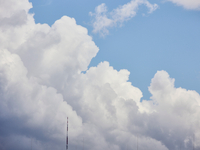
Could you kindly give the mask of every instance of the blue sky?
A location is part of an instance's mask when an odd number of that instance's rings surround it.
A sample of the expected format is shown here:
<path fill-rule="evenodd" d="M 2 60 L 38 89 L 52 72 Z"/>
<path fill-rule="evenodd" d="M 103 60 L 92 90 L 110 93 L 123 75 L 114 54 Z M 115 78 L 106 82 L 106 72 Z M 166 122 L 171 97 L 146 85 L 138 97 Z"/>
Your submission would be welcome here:
<path fill-rule="evenodd" d="M 52 25 L 57 20 L 66 15 L 76 19 L 77 24 L 87 28 L 90 36 L 92 36 L 94 41 L 100 50 L 95 58 L 93 58 L 89 66 L 96 66 L 103 61 L 108 61 L 116 70 L 125 69 L 130 70 L 130 81 L 135 86 L 141 89 L 144 95 L 143 99 L 147 99 L 151 96 L 148 90 L 148 86 L 150 85 L 151 79 L 158 70 L 164 70 L 168 72 L 172 78 L 175 78 L 175 87 L 182 87 L 191 90 L 195 90 L 200 93 L 199 84 L 200 86 L 200 58 L 199 60 L 200 48 L 200 29 L 199 31 L 200 23 L 200 12 L 197 10 L 189 10 L 170 2 L 158 0 L 154 0 L 148 1 L 153 4 L 156 3 L 159 7 L 157 10 L 150 14 L 147 13 L 147 8 L 144 6 L 140 6 L 138 10 L 137 15 L 129 20 L 124 22 L 122 26 L 113 27 L 109 29 L 109 34 L 103 37 L 96 33 L 92 33 L 93 28 L 91 22 L 93 18 L 89 14 L 89 12 L 94 12 L 96 6 L 105 3 L 109 12 L 121 5 L 123 5 L 129 2 L 128 0 L 114 0 L 106 1 L 98 0 L 94 1 L 90 0 L 84 1 L 79 0 L 75 1 L 65 0 L 44 0 L 40 1 L 32 0 L 33 8 L 29 11 L 35 14 L 34 16 L 36 23 L 45 23 Z"/>
<path fill-rule="evenodd" d="M 200 29 L 200 0 L 112 0 L 108 1 L 96 0 L 78 0 L 74 1 L 64 0 L 7 0 L 0 2 L 0 150 L 25 150 L 29 149 L 36 150 L 62 150 L 66 148 L 66 136 L 67 116 L 69 120 L 69 150 L 76 150 L 84 149 L 91 150 L 125 150 L 133 150 L 139 146 L 139 150 L 177 150 L 200 149 L 200 63 Z"/>

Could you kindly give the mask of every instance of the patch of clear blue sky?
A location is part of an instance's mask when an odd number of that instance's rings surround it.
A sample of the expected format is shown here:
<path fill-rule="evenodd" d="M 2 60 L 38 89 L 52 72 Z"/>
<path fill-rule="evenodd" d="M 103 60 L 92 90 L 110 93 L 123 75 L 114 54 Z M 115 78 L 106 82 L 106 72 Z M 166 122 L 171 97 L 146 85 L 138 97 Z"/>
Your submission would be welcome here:
<path fill-rule="evenodd" d="M 159 70 L 166 70 L 170 75 L 170 77 L 175 78 L 175 86 L 185 88 L 189 90 L 195 90 L 200 94 L 200 58 L 200 11 L 186 10 L 182 7 L 176 5 L 169 2 L 164 3 L 160 0 L 149 0 L 149 2 L 158 4 L 160 8 L 151 14 L 147 14 L 147 10 L 145 6 L 141 6 L 136 16 L 130 20 L 124 23 L 123 27 L 112 28 L 109 35 L 103 38 L 98 35 L 92 33 L 92 28 L 90 24 L 91 18 L 88 13 L 90 12 L 94 12 L 95 7 L 102 3 L 106 3 L 109 11 L 130 1 L 127 0 L 111 0 L 107 1 L 97 0 L 78 0 L 74 1 L 70 0 L 30 0 L 33 4 L 34 8 L 29 11 L 34 12 L 36 16 L 34 16 L 36 23 L 45 23 L 52 25 L 56 20 L 61 18 L 64 15 L 75 18 L 77 23 L 87 28 L 89 33 L 100 50 L 96 57 L 92 59 L 90 66 L 97 66 L 102 61 L 108 61 L 116 70 L 125 69 L 130 70 L 130 81 L 132 85 L 137 87 L 142 91 L 144 96 L 142 99 L 149 99 L 151 95 L 148 91 L 148 87 L 155 73 Z M 141 15 L 144 13 L 148 15 L 145 16 Z"/>

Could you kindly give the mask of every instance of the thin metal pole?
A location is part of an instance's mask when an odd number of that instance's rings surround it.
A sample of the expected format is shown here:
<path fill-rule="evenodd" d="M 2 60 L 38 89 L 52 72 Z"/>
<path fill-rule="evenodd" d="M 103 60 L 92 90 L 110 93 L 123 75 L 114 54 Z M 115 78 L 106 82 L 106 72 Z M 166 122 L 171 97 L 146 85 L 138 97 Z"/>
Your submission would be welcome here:
<path fill-rule="evenodd" d="M 68 150 L 68 116 L 67 118 L 67 129 L 66 142 L 66 150 Z"/>

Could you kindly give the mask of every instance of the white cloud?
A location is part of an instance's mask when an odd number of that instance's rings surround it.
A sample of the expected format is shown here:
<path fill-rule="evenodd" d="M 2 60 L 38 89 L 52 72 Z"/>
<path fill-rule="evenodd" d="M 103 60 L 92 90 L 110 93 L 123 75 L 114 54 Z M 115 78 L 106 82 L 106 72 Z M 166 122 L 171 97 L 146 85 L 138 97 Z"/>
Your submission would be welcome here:
<path fill-rule="evenodd" d="M 200 1 L 198 0 L 167 0 L 170 1 L 180 6 L 182 6 L 187 9 L 189 9 L 200 10 Z"/>
<path fill-rule="evenodd" d="M 181 142 L 182 146 L 184 144 L 183 141 L 187 141 L 187 139 L 193 139 L 193 133 L 195 136 L 197 141 L 195 143 L 198 148 L 199 146 L 199 139 L 200 129 L 199 131 L 200 124 L 199 120 L 200 116 L 200 96 L 196 91 L 192 91 L 181 88 L 175 88 L 174 85 L 174 79 L 171 79 L 166 71 L 158 71 L 152 80 L 151 84 L 152 85 L 148 88 L 152 95 L 152 100 L 158 105 L 154 106 L 155 108 L 155 112 L 159 113 L 158 117 L 156 120 L 158 119 L 160 123 L 156 126 L 160 129 L 157 129 L 164 133 L 163 138 L 163 142 L 167 144 L 168 140 L 167 138 L 172 137 L 174 142 L 178 146 L 178 142 Z M 184 143 L 187 145 L 184 147 L 189 147 L 189 143 Z"/>
<path fill-rule="evenodd" d="M 107 62 L 102 62 L 98 66 L 87 69 L 91 60 L 99 50 L 88 34 L 86 29 L 76 24 L 75 19 L 65 16 L 58 20 L 51 27 L 46 24 L 35 24 L 33 16 L 27 12 L 31 5 L 26 1 L 21 0 L 17 1 L 7 0 L 6 3 L 0 1 L 0 7 L 9 7 L 5 11 L 9 10 L 8 16 L 2 15 L 0 19 L 4 21 L 0 25 L 0 149 L 5 150 L 17 150 L 30 149 L 32 140 L 33 149 L 43 150 L 48 149 L 61 149 L 65 148 L 66 117 L 69 116 L 69 147 L 78 149 L 82 148 L 83 140 L 85 149 L 91 150 L 110 149 L 117 150 L 124 149 L 124 145 L 129 149 L 135 149 L 138 137 L 139 148 L 144 150 L 148 148 L 157 150 L 178 149 L 180 142 L 185 149 L 191 148 L 193 134 L 195 134 L 195 144 L 196 148 L 200 148 L 200 118 L 200 97 L 197 92 L 175 87 L 174 84 L 175 80 L 170 78 L 167 72 L 163 71 L 157 72 L 151 82 L 149 89 L 152 95 L 152 101 L 140 101 L 142 97 L 142 92 L 128 81 L 130 72 L 126 70 L 117 71 Z M 13 17 L 21 18 L 20 23 L 14 23 L 11 21 Z M 24 9 L 24 13 L 15 14 L 19 11 Z M 13 3 L 17 6 L 12 8 Z M 85 70 L 87 73 L 80 73 Z M 105 10 L 99 9 L 100 12 Z M 7 6 L 9 3 L 11 7 Z"/>
<path fill-rule="evenodd" d="M 151 13 L 154 11 L 158 8 L 158 5 L 156 4 L 151 4 L 146 0 L 133 0 L 128 3 L 123 5 L 124 6 L 120 6 L 112 11 L 108 13 L 106 5 L 103 3 L 95 8 L 95 13 L 90 12 L 90 15 L 95 17 L 93 18 L 95 18 L 93 22 L 92 22 L 94 30 L 93 28 L 93 32 L 95 33 L 99 33 L 104 36 L 105 35 L 109 33 L 108 28 L 115 26 L 118 24 L 122 25 L 122 23 L 130 19 L 135 16 L 139 5 L 146 5 L 146 6 L 149 10 L 148 14 L 149 13 Z"/>
<path fill-rule="evenodd" d="M 15 54 L 11 54 L 8 50 L 0 50 L 0 93 L 1 97 L 0 106 L 0 113 L 1 133 L 5 132 L 5 137 L 2 137 L 4 134 L 0 135 L 3 140 L 0 143 L 8 144 L 8 148 L 7 146 L 6 149 L 13 149 L 12 144 L 14 145 L 15 141 L 11 141 L 16 136 L 22 137 L 28 140 L 28 138 L 39 138 L 35 141 L 37 144 L 37 140 L 42 143 L 43 147 L 46 140 L 55 140 L 55 145 L 50 145 L 53 147 L 58 147 L 58 143 L 65 135 L 63 132 L 67 115 L 71 117 L 71 124 L 77 124 L 81 125 L 81 120 L 68 104 L 64 101 L 61 94 L 57 93 L 56 89 L 42 85 L 38 84 L 33 78 L 27 78 L 27 70 L 24 66 L 19 56 Z M 23 147 L 28 147 L 29 145 L 27 142 Z M 24 145 L 20 145 L 15 149 L 19 149 Z M 11 140 L 3 141 L 8 138 L 12 139 Z M 77 133 L 78 131 L 72 131 Z M 21 140 L 20 143 L 24 143 Z M 45 147 L 41 148 L 44 149 Z"/>

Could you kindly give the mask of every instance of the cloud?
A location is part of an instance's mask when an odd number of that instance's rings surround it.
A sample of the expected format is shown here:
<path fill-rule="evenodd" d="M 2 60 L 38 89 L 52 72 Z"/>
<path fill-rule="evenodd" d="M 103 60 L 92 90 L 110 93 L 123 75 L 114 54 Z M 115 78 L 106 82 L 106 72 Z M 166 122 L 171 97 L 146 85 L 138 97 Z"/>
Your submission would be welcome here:
<path fill-rule="evenodd" d="M 51 27 L 46 24 L 35 24 L 32 14 L 27 13 L 32 4 L 25 0 L 14 1 L 8 0 L 6 2 L 0 1 L 0 7 L 8 8 L 1 12 L 0 37 L 0 149 L 5 150 L 19 150 L 30 149 L 32 143 L 33 149 L 43 150 L 50 149 L 65 149 L 66 117 L 69 116 L 69 149 L 81 149 L 84 144 L 85 149 L 91 150 L 110 149 L 117 150 L 124 149 L 125 144 L 128 149 L 133 149 L 137 147 L 137 141 L 140 150 L 151 149 L 160 150 L 179 149 L 180 143 L 183 148 L 188 149 L 192 147 L 193 133 L 195 136 L 195 147 L 200 148 L 200 124 L 199 120 L 200 116 L 199 108 L 200 104 L 200 96 L 197 92 L 174 87 L 175 80 L 171 78 L 166 71 L 158 71 L 152 79 L 149 89 L 152 95 L 150 100 L 143 100 L 141 103 L 142 92 L 128 81 L 130 72 L 125 69 L 118 71 L 113 68 L 108 62 L 101 62 L 97 67 L 87 68 L 92 58 L 95 57 L 99 49 L 92 40 L 84 27 L 77 25 L 75 19 L 65 16 L 55 22 Z"/>
<path fill-rule="evenodd" d="M 1 50 L 0 55 L 0 90 L 1 96 L 0 107 L 1 113 L 0 117 L 1 131 L 3 140 L 0 143 L 9 146 L 5 149 L 13 149 L 12 145 L 17 141 L 11 141 L 17 137 L 22 137 L 22 139 L 35 138 L 40 142 L 44 142 L 44 143 L 48 140 L 56 140 L 61 139 L 64 134 L 62 130 L 65 123 L 66 115 L 68 115 L 75 119 L 74 121 L 79 124 L 81 124 L 81 120 L 68 104 L 64 102 L 61 94 L 57 93 L 56 89 L 42 85 L 38 84 L 33 78 L 27 78 L 27 71 L 18 55 L 12 54 L 6 50 Z M 26 148 L 29 146 L 28 143 L 23 146 Z M 18 145 L 20 146 L 15 149 L 20 149 L 23 145 Z M 7 138 L 12 140 L 3 141 Z M 57 146 L 55 143 L 53 147 Z M 21 140 L 20 143 L 23 143 Z"/>
<path fill-rule="evenodd" d="M 199 122 L 197 118 L 199 118 L 200 116 L 199 108 L 200 106 L 200 95 L 195 91 L 188 90 L 181 88 L 175 88 L 174 86 L 174 82 L 175 80 L 170 78 L 168 73 L 165 71 L 158 71 L 152 80 L 149 90 L 151 92 L 152 96 L 151 98 L 156 105 L 153 107 L 157 108 L 153 111 L 159 113 L 159 117 L 156 120 L 158 119 L 160 123 L 159 124 L 157 130 L 162 134 L 163 132 L 163 143 L 170 149 L 171 146 L 167 144 L 169 139 L 167 138 L 173 137 L 173 140 L 174 146 L 183 145 L 186 147 L 192 147 L 189 142 L 189 140 L 193 139 L 193 133 L 198 140 L 195 143 L 196 147 L 199 147 Z"/>
<path fill-rule="evenodd" d="M 200 1 L 198 0 L 167 0 L 170 1 L 176 4 L 177 5 L 182 6 L 187 9 L 189 9 L 200 10 Z"/>
<path fill-rule="evenodd" d="M 139 5 L 146 5 L 146 6 L 149 10 L 148 14 L 149 13 L 151 13 L 154 11 L 158 8 L 158 5 L 156 4 L 151 4 L 146 0 L 131 0 L 130 2 L 113 10 L 111 12 L 107 12 L 107 8 L 105 4 L 103 3 L 95 8 L 95 13 L 90 12 L 90 16 L 94 16 L 94 21 L 93 19 L 92 25 L 94 29 L 93 30 L 94 33 L 99 33 L 104 36 L 105 35 L 109 33 L 108 28 L 118 25 L 118 24 L 120 25 L 124 24 L 122 23 L 131 19 L 131 18 L 135 16 L 138 9 Z"/>

